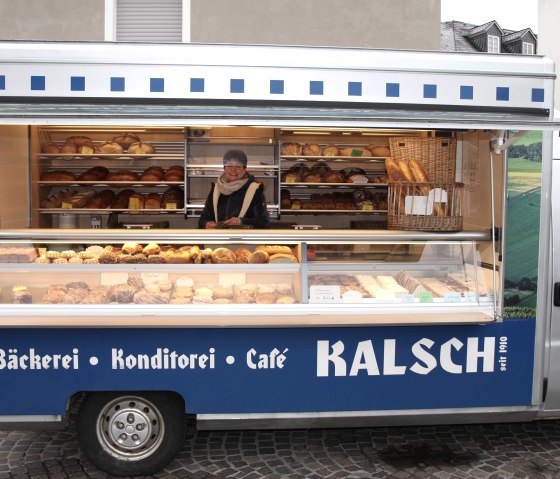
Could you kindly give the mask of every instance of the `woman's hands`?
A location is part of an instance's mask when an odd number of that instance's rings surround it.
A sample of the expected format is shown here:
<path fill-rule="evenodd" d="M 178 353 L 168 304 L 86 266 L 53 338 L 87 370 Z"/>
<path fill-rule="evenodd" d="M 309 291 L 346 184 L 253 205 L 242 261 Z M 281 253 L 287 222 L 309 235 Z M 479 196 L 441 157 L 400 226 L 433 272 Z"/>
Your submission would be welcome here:
<path fill-rule="evenodd" d="M 226 225 L 230 226 L 239 225 L 241 224 L 241 219 L 237 217 L 233 217 L 219 223 L 222 225 Z M 210 221 L 206 223 L 206 228 L 209 229 L 214 229 L 218 227 L 217 223 L 213 221 Z"/>

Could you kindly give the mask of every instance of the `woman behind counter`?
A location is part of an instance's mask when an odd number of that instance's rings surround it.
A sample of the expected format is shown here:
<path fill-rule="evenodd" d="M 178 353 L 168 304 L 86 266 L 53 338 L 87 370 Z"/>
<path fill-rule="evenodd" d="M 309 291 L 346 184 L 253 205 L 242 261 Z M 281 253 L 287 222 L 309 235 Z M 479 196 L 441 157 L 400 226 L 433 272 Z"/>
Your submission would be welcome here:
<path fill-rule="evenodd" d="M 198 223 L 199 228 L 217 228 L 224 226 L 247 225 L 256 228 L 268 228 L 270 224 L 263 184 L 257 183 L 254 177 L 246 171 L 247 163 L 247 156 L 242 150 L 228 150 L 223 157 L 224 172 L 212 186 Z"/>

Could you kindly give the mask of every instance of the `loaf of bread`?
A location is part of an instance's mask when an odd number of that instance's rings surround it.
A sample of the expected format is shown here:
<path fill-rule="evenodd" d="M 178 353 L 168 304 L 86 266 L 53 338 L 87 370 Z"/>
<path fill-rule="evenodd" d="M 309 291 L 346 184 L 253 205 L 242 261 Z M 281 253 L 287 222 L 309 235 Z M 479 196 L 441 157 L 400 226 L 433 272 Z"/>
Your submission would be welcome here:
<path fill-rule="evenodd" d="M 323 146 L 322 155 L 325 156 L 337 156 L 341 153 L 338 147 L 334 145 L 328 145 L 324 147 Z"/>
<path fill-rule="evenodd" d="M 307 183 L 321 183 L 322 179 L 321 174 L 318 172 L 310 172 L 306 174 L 305 174 L 303 178 L 302 177 L 302 182 Z"/>
<path fill-rule="evenodd" d="M 160 209 L 161 207 L 161 196 L 157 193 L 150 193 L 146 196 L 144 205 L 145 209 Z"/>
<path fill-rule="evenodd" d="M 163 169 L 156 167 L 149 167 L 142 173 L 140 177 L 140 181 L 145 182 L 159 182 L 163 179 L 164 175 Z"/>
<path fill-rule="evenodd" d="M 417 160 L 412 159 L 410 160 L 409 161 L 409 165 L 413 175 L 415 179 L 415 181 L 420 182 L 428 182 L 429 180 L 427 175 L 425 171 L 421 165 Z"/>
<path fill-rule="evenodd" d="M 110 181 L 127 182 L 127 185 L 133 184 L 139 181 L 139 175 L 133 171 L 127 170 L 120 170 L 115 172 L 111 172 L 106 176 L 105 181 Z"/>
<path fill-rule="evenodd" d="M 397 182 L 402 180 L 402 176 L 399 168 L 396 162 L 393 158 L 389 157 L 385 159 L 385 165 L 389 181 L 393 182 Z"/>
<path fill-rule="evenodd" d="M 93 209 L 104 209 L 108 208 L 111 204 L 115 197 L 115 193 L 112 190 L 106 189 L 96 193 L 93 197 L 89 199 L 84 208 Z"/>
<path fill-rule="evenodd" d="M 60 149 L 60 153 L 63 154 L 73 154 L 77 153 L 77 145 L 73 143 L 65 143 Z"/>
<path fill-rule="evenodd" d="M 163 179 L 166 182 L 182 182 L 184 179 L 184 169 L 179 167 L 172 167 L 164 174 Z"/>
<path fill-rule="evenodd" d="M 130 196 L 135 192 L 131 189 L 124 189 L 119 192 L 116 196 L 114 200 L 110 205 L 111 209 L 127 209 L 128 207 Z"/>
<path fill-rule="evenodd" d="M 176 186 L 172 186 L 163 193 L 162 198 L 161 204 L 163 209 L 179 209 L 183 208 L 184 202 L 184 191 L 180 188 Z"/>
<path fill-rule="evenodd" d="M 236 263 L 237 259 L 235 253 L 229 249 L 224 247 L 219 247 L 212 252 L 211 257 L 212 263 L 217 264 L 229 264 Z"/>
<path fill-rule="evenodd" d="M 45 182 L 54 181 L 58 181 L 71 182 L 76 181 L 77 178 L 75 174 L 69 171 L 63 170 L 56 170 L 52 171 L 43 173 L 40 177 L 40 181 Z"/>
<path fill-rule="evenodd" d="M 73 208 L 84 208 L 88 201 L 90 199 L 96 194 L 95 190 L 83 190 L 78 192 L 65 201 L 66 202 L 72 205 Z"/>
<path fill-rule="evenodd" d="M 109 173 L 108 169 L 102 166 L 96 166 L 89 169 L 78 176 L 78 180 L 85 181 L 99 181 L 104 180 Z"/>
<path fill-rule="evenodd" d="M 248 249 L 243 247 L 239 247 L 241 248 L 238 248 L 234 251 L 236 259 L 236 263 L 245 264 L 249 262 L 249 257 L 250 259 L 251 251 Z"/>
<path fill-rule="evenodd" d="M 128 208 L 136 210 L 137 209 L 144 209 L 145 205 L 145 197 L 142 193 L 135 192 L 130 195 L 128 204 Z"/>
<path fill-rule="evenodd" d="M 41 208 L 60 208 L 63 202 L 67 202 L 65 201 L 72 196 L 77 193 L 77 190 L 64 189 L 51 196 L 41 202 Z"/>

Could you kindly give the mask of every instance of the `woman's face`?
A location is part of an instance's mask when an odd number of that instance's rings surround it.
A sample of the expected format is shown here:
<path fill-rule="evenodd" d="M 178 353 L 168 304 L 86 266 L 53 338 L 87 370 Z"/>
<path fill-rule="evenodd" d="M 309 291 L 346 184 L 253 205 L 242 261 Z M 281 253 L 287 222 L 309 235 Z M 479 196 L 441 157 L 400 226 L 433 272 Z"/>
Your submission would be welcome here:
<path fill-rule="evenodd" d="M 224 166 L 224 170 L 225 174 L 226 182 L 230 182 L 242 179 L 246 172 L 246 169 L 240 161 L 236 160 L 229 160 Z"/>

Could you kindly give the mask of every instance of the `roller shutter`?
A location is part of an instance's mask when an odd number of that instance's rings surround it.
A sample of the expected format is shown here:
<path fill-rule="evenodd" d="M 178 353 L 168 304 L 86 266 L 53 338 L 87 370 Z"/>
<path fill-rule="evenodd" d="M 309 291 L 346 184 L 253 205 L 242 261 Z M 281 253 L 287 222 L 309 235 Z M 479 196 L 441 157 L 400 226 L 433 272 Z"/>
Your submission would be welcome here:
<path fill-rule="evenodd" d="M 182 42 L 182 0 L 118 0 L 116 15 L 116 40 L 120 42 L 135 41 L 164 43 L 169 42 Z"/>

